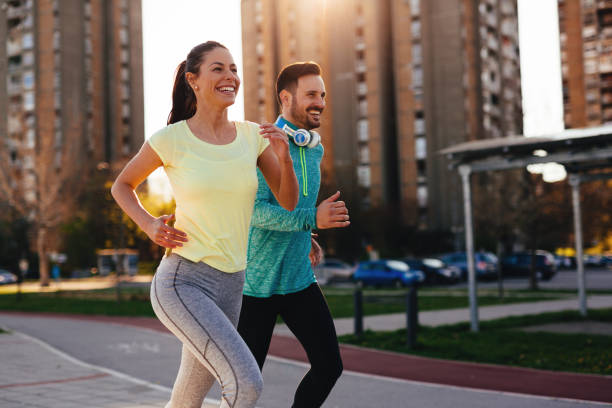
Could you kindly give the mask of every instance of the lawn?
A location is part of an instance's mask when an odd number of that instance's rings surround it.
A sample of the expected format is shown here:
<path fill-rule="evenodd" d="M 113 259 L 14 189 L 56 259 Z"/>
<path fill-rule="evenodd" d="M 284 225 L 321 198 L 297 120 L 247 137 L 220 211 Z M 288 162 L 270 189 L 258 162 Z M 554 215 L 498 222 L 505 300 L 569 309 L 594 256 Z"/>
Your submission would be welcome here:
<path fill-rule="evenodd" d="M 366 332 L 359 338 L 353 335 L 341 336 L 339 341 L 356 345 L 429 357 L 485 363 L 509 365 L 541 369 L 612 375 L 612 336 L 584 334 L 561 334 L 541 332 L 525 332 L 519 329 L 528 326 L 548 323 L 578 321 L 585 320 L 576 312 L 558 312 L 531 316 L 507 318 L 480 323 L 480 332 L 476 333 L 471 332 L 467 323 L 436 327 L 419 327 L 416 347 L 410 350 L 406 345 L 406 329 L 389 332 Z M 612 308 L 603 310 L 590 310 L 588 319 L 612 323 Z"/>
<path fill-rule="evenodd" d="M 144 287 L 121 287 L 121 302 L 116 302 L 116 292 L 114 288 L 83 291 L 65 291 L 41 293 L 23 293 L 18 302 L 15 294 L 5 295 L 0 295 L 0 310 L 16 310 L 20 311 L 93 314 L 131 316 L 154 316 L 149 300 L 149 290 Z M 364 290 L 364 315 L 372 315 L 405 312 L 405 290 Z M 440 291 L 433 293 L 423 291 L 418 293 L 419 310 L 426 311 L 468 307 L 469 303 L 467 295 L 453 293 L 449 294 Z M 349 317 L 353 316 L 354 310 L 353 292 L 349 289 L 324 289 L 327 301 L 334 318 Z M 567 295 L 551 295 L 544 292 L 535 292 L 530 294 L 522 293 L 514 297 L 509 292 L 502 301 L 494 295 L 487 295 L 479 296 L 479 306 L 538 301 L 562 298 Z"/>

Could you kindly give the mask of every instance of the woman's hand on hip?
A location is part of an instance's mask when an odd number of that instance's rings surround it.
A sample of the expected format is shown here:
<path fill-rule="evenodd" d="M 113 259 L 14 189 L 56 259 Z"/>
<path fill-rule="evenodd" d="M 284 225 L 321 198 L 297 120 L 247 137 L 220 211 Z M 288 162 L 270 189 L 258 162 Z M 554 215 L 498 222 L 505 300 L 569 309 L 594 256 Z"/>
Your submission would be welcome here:
<path fill-rule="evenodd" d="M 186 233 L 170 226 L 167 224 L 174 218 L 174 214 L 170 215 L 163 215 L 154 219 L 145 229 L 145 232 L 150 239 L 157 244 L 163 247 L 172 249 L 183 246 L 183 243 L 188 241 Z"/>

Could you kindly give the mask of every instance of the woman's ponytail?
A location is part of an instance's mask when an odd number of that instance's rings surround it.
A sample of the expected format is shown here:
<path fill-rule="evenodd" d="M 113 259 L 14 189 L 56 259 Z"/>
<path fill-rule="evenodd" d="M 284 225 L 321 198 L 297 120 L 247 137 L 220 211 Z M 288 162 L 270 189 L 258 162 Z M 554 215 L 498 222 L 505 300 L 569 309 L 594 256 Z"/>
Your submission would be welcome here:
<path fill-rule="evenodd" d="M 193 90 L 186 81 L 185 72 L 186 61 L 182 61 L 178 66 L 176 70 L 174 85 L 172 95 L 172 108 L 167 121 L 167 125 L 188 119 L 194 115 L 196 111 L 196 99 Z"/>
<path fill-rule="evenodd" d="M 167 125 L 191 118 L 195 114 L 197 107 L 197 101 L 196 96 L 193 90 L 186 80 L 186 72 L 190 72 L 198 75 L 201 63 L 202 63 L 206 54 L 217 47 L 228 49 L 220 43 L 213 41 L 200 44 L 192 49 L 185 60 L 179 64 L 176 71 L 174 85 L 172 95 L 172 109 L 168 117 Z"/>

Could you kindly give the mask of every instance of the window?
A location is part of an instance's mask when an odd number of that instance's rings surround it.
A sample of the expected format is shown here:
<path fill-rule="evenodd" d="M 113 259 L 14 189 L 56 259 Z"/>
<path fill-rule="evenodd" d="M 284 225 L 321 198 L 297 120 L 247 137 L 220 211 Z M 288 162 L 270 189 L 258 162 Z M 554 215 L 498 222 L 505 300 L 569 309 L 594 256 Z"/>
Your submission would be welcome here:
<path fill-rule="evenodd" d="M 428 195 L 427 186 L 422 185 L 417 187 L 417 200 L 419 207 L 427 207 L 428 197 Z"/>
<path fill-rule="evenodd" d="M 22 58 L 23 65 L 28 66 L 30 66 L 34 64 L 34 56 L 33 52 L 29 51 L 31 52 L 25 52 L 23 55 L 23 60 Z"/>
<path fill-rule="evenodd" d="M 416 43 L 418 44 L 413 44 L 412 49 L 412 61 L 413 65 L 417 65 L 421 64 L 422 60 L 422 49 L 421 44 Z"/>
<path fill-rule="evenodd" d="M 123 28 L 122 27 L 119 31 L 119 37 L 121 46 L 122 45 L 127 45 L 128 41 L 128 34 L 127 29 Z"/>
<path fill-rule="evenodd" d="M 423 71 L 421 67 L 415 67 L 412 72 L 412 83 L 413 87 L 422 87 L 423 85 Z"/>
<path fill-rule="evenodd" d="M 60 47 L 60 32 L 56 30 L 53 34 L 53 46 L 54 50 L 58 50 Z"/>
<path fill-rule="evenodd" d="M 25 49 L 29 49 L 33 48 L 34 44 L 33 35 L 32 33 L 27 33 L 23 35 L 22 40 L 22 47 Z"/>
<path fill-rule="evenodd" d="M 367 100 L 365 99 L 359 101 L 359 112 L 360 116 L 367 116 L 368 107 Z"/>
<path fill-rule="evenodd" d="M 427 151 L 426 138 L 422 137 L 419 137 L 415 139 L 415 157 L 418 161 L 419 160 L 425 159 L 427 155 Z"/>
<path fill-rule="evenodd" d="M 360 165 L 357 169 L 357 174 L 358 182 L 359 186 L 364 187 L 370 187 L 371 183 L 371 171 L 369 166 L 365 165 Z"/>
<path fill-rule="evenodd" d="M 26 28 L 31 28 L 33 25 L 33 21 L 32 14 L 28 14 L 25 18 L 22 24 L 23 27 Z"/>
<path fill-rule="evenodd" d="M 26 133 L 26 148 L 31 148 L 31 149 L 35 147 L 35 133 L 34 129 L 28 129 Z"/>
<path fill-rule="evenodd" d="M 410 0 L 410 5 L 411 11 L 413 16 L 420 14 L 420 0 Z"/>
<path fill-rule="evenodd" d="M 421 118 L 416 118 L 414 124 L 414 128 L 415 134 L 420 135 L 426 134 L 425 133 L 425 120 Z"/>
<path fill-rule="evenodd" d="M 412 33 L 412 37 L 414 41 L 414 39 L 418 39 L 420 38 L 421 30 L 421 25 L 420 20 L 414 20 L 416 21 L 412 21 L 412 27 L 411 25 Z"/>
<path fill-rule="evenodd" d="M 29 90 L 33 89 L 34 85 L 34 75 L 32 71 L 25 71 L 23 75 L 23 87 L 25 90 Z"/>
<path fill-rule="evenodd" d="M 23 94 L 24 97 L 23 102 L 23 106 L 24 110 L 29 111 L 30 111 L 34 110 L 35 106 L 35 101 L 34 92 L 30 91 Z"/>
<path fill-rule="evenodd" d="M 360 147 L 360 163 L 364 164 L 368 164 L 370 161 L 369 151 L 369 147 L 367 145 Z"/>
<path fill-rule="evenodd" d="M 357 128 L 358 140 L 362 142 L 368 141 L 369 137 L 369 124 L 367 119 L 360 119 L 357 123 Z"/>

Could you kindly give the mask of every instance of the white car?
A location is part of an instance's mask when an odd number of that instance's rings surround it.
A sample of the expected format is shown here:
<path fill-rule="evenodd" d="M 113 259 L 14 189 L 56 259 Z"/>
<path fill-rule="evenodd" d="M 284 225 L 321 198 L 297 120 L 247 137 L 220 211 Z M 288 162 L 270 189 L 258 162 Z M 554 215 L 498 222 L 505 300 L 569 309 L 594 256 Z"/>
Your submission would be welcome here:
<path fill-rule="evenodd" d="M 331 258 L 326 258 L 322 263 L 315 268 L 315 275 L 320 284 L 324 284 L 331 281 L 346 281 L 350 280 L 356 268 L 347 263 L 337 259 Z"/>
<path fill-rule="evenodd" d="M 0 285 L 7 284 L 16 283 L 17 281 L 17 276 L 14 274 L 6 270 L 0 269 Z"/>

